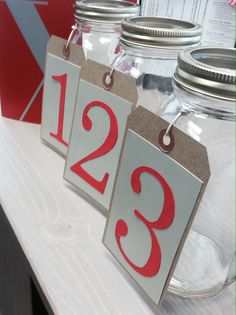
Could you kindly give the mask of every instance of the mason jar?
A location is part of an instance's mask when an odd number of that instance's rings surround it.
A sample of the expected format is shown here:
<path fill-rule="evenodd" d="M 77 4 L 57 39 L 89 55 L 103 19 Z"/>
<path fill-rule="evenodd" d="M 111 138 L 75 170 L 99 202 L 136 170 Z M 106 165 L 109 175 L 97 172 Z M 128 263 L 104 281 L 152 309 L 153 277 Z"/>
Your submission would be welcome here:
<path fill-rule="evenodd" d="M 175 125 L 191 137 L 200 142 L 206 147 L 208 153 L 211 175 L 192 226 L 170 284 L 169 290 L 180 295 L 194 297 L 215 295 L 226 285 L 235 280 L 235 119 L 236 83 L 236 49 L 208 48 L 203 46 L 202 48 L 188 49 L 179 53 L 178 65 L 174 74 L 173 81 L 175 98 L 164 104 L 160 110 L 160 116 L 170 122 L 174 122 L 178 114 L 182 112 L 186 114 L 178 119 Z"/>
<path fill-rule="evenodd" d="M 120 42 L 121 49 L 120 53 L 112 63 L 112 67 L 135 78 L 138 92 L 138 101 L 137 105 L 141 105 L 155 113 L 158 111 L 159 106 L 173 94 L 172 82 L 172 78 L 177 62 L 178 52 L 188 47 L 197 47 L 200 43 L 202 31 L 202 26 L 191 23 L 175 19 L 160 17 L 130 17 L 123 20 L 121 24 L 122 28 Z"/>
<path fill-rule="evenodd" d="M 126 17 L 136 16 L 140 14 L 140 9 L 139 5 L 125 1 L 113 0 L 99 1 L 89 0 L 75 1 L 75 15 L 76 26 L 72 41 L 74 43 L 81 44 L 83 47 L 86 59 L 90 59 L 109 66 L 120 49 L 119 44 L 119 40 L 121 29 L 121 20 Z"/>

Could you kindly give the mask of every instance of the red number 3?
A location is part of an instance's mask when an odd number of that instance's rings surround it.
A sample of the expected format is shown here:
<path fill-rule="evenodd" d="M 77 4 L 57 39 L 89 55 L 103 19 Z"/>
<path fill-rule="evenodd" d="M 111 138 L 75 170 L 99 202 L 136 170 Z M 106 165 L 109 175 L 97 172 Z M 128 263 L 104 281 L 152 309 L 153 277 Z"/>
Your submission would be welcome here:
<path fill-rule="evenodd" d="M 98 180 L 93 177 L 87 172 L 82 168 L 82 164 L 95 159 L 106 154 L 112 150 L 117 143 L 118 135 L 118 125 L 116 117 L 114 113 L 108 105 L 99 101 L 94 101 L 87 105 L 83 113 L 82 122 L 83 126 L 85 130 L 90 131 L 92 127 L 92 122 L 88 115 L 91 108 L 96 107 L 100 107 L 106 111 L 110 119 L 110 127 L 108 135 L 104 143 L 95 151 L 72 166 L 71 170 L 83 179 L 94 188 L 102 194 L 104 193 L 109 177 L 109 173 L 105 173 L 102 180 Z"/>
<path fill-rule="evenodd" d="M 163 208 L 160 217 L 154 222 L 149 221 L 143 216 L 139 210 L 134 210 L 135 216 L 143 222 L 147 228 L 150 234 L 151 240 L 151 252 L 148 260 L 145 265 L 140 267 L 135 264 L 128 258 L 123 249 L 120 241 L 121 237 L 125 237 L 128 233 L 128 226 L 124 220 L 119 220 L 116 225 L 115 234 L 116 240 L 119 248 L 123 256 L 130 266 L 137 272 L 142 275 L 146 277 L 151 277 L 155 276 L 158 272 L 160 268 L 161 262 L 161 251 L 159 243 L 154 230 L 163 230 L 169 228 L 173 222 L 175 214 L 175 203 L 173 193 L 170 187 L 164 178 L 155 170 L 149 167 L 145 166 L 141 166 L 134 171 L 132 175 L 131 181 L 131 185 L 134 192 L 139 193 L 141 192 L 141 182 L 140 177 L 142 173 L 148 173 L 154 176 L 158 180 L 162 187 L 164 194 L 164 199 Z"/>

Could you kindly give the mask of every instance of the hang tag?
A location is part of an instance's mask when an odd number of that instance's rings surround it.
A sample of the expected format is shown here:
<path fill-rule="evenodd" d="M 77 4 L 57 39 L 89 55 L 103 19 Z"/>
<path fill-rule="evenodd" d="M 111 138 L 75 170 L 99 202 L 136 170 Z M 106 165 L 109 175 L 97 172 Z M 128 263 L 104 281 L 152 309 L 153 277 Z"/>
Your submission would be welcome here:
<path fill-rule="evenodd" d="M 142 289 L 155 305 L 159 306 L 170 281 L 192 222 L 209 179 L 210 173 L 207 151 L 205 147 L 178 129 L 173 126 L 171 138 L 172 151 L 166 155 L 160 148 L 160 138 L 168 127 L 167 122 L 142 107 L 138 107 L 129 117 L 124 144 L 119 166 L 108 219 L 103 238 L 104 244 Z"/>
<path fill-rule="evenodd" d="M 48 42 L 45 75 L 43 98 L 42 123 L 41 134 L 41 138 L 54 149 L 65 156 L 67 152 L 76 98 L 78 87 L 81 68 L 84 58 L 83 48 L 75 44 L 70 44 L 67 50 L 65 50 L 66 40 L 60 38 L 53 35 Z"/>
<path fill-rule="evenodd" d="M 83 64 L 78 92 L 69 148 L 66 163 L 64 178 L 71 183 L 84 192 L 96 202 L 104 208 L 108 210 L 115 178 L 119 157 L 128 116 L 134 108 L 137 100 L 137 94 L 135 80 L 131 77 L 120 72 L 114 71 L 108 86 L 104 83 L 104 76 L 112 70 L 110 68 L 90 60 Z"/>

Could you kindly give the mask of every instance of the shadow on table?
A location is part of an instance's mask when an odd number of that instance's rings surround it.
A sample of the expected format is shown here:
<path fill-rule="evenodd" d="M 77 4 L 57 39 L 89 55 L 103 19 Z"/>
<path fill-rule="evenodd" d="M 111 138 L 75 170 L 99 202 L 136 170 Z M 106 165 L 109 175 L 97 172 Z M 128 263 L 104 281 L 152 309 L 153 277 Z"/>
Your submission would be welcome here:
<path fill-rule="evenodd" d="M 93 200 L 90 196 L 78 188 L 69 183 L 70 182 L 65 181 L 64 183 L 67 188 L 71 190 L 71 191 L 75 193 L 80 197 L 82 198 L 87 202 L 94 208 L 100 212 L 103 216 L 107 217 L 108 213 L 108 211 L 98 203 Z"/>

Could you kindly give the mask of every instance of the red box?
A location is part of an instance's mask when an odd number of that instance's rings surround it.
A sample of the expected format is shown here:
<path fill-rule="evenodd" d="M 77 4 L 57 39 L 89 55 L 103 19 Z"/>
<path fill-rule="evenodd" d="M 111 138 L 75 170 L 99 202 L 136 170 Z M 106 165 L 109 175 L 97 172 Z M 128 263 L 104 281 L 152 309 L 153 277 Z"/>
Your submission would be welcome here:
<path fill-rule="evenodd" d="M 0 1 L 0 19 L 1 23 L 0 32 L 0 93 L 3 116 L 19 120 L 40 123 L 41 119 L 42 90 L 46 45 L 50 35 L 54 34 L 62 37 L 67 38 L 74 20 L 73 15 L 73 6 L 74 0 L 8 0 Z"/>
<path fill-rule="evenodd" d="M 50 35 L 53 34 L 66 39 L 71 31 L 71 27 L 74 22 L 74 12 L 73 5 L 76 0 L 0 0 L 0 19 L 1 23 L 0 32 L 0 95 L 2 111 L 3 116 L 19 120 L 37 123 L 41 122 L 42 93 L 43 85 L 43 78 L 46 50 L 46 46 Z M 136 0 L 129 1 L 136 3 Z"/>

